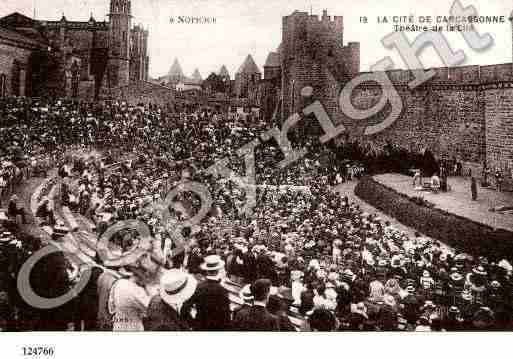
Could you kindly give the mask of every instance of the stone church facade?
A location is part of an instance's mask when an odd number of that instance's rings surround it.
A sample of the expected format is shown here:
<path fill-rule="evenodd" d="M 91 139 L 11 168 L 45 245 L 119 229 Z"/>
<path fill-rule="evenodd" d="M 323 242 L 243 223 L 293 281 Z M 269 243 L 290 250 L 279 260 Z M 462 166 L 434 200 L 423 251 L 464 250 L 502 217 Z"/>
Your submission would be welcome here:
<path fill-rule="evenodd" d="M 111 96 L 112 90 L 139 81 L 147 81 L 149 68 L 148 43 L 149 32 L 140 26 L 132 26 L 131 0 L 111 0 L 110 6 L 109 21 L 96 21 L 92 15 L 87 22 L 70 21 L 64 16 L 58 21 L 34 20 L 17 12 L 0 19 L 0 64 L 0 78 L 6 78 L 0 85 L 4 95 L 44 96 L 68 97 L 84 100 L 92 100 Z"/>

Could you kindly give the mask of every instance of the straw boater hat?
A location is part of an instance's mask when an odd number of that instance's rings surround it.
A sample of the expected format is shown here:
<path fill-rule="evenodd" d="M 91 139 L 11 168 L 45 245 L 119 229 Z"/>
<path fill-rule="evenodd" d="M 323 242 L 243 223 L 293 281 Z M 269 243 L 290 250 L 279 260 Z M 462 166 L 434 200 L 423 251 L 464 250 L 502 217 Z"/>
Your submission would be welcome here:
<path fill-rule="evenodd" d="M 495 289 L 497 289 L 501 287 L 501 283 L 495 280 L 491 282 L 491 287 Z"/>
<path fill-rule="evenodd" d="M 482 266 L 478 266 L 478 267 L 473 269 L 473 274 L 480 276 L 486 276 L 487 274 L 487 273 L 483 267 Z"/>
<path fill-rule="evenodd" d="M 396 255 L 397 256 L 392 257 L 391 263 L 391 267 L 393 268 L 397 268 L 401 267 L 401 257 Z"/>
<path fill-rule="evenodd" d="M 8 243 L 9 242 L 13 240 L 14 238 L 11 232 L 1 232 L 0 235 L 0 244 Z"/>
<path fill-rule="evenodd" d="M 470 291 L 466 290 L 464 290 L 461 294 L 462 299 L 466 301 L 471 301 L 473 297 Z"/>
<path fill-rule="evenodd" d="M 456 306 L 451 306 L 449 309 L 449 313 L 457 314 L 460 313 L 460 309 Z"/>
<path fill-rule="evenodd" d="M 244 302 L 249 303 L 253 301 L 254 299 L 253 293 L 251 291 L 251 285 L 249 284 L 240 289 L 239 296 Z"/>
<path fill-rule="evenodd" d="M 201 265 L 200 268 L 205 271 L 210 272 L 218 271 L 224 268 L 225 264 L 225 263 L 221 258 L 220 256 L 216 255 L 210 255 L 206 257 L 205 257 L 204 261 Z"/>
<path fill-rule="evenodd" d="M 450 279 L 455 282 L 459 282 L 463 280 L 464 279 L 462 275 L 457 272 L 455 272 L 450 275 Z"/>
<path fill-rule="evenodd" d="M 160 296 L 164 302 L 170 305 L 175 305 L 184 303 L 187 300 L 194 294 L 197 286 L 197 280 L 191 275 L 181 270 L 173 269 L 165 272 L 160 279 Z"/>
<path fill-rule="evenodd" d="M 299 280 L 304 277 L 304 273 L 301 271 L 297 270 L 293 270 L 292 272 L 291 270 L 291 281 L 295 281 Z"/>

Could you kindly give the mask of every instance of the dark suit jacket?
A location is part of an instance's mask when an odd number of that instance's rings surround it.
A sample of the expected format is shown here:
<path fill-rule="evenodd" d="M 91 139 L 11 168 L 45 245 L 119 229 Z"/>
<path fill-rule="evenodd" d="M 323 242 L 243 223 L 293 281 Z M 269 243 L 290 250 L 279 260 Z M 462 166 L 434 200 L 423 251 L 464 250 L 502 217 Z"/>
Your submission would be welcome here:
<path fill-rule="evenodd" d="M 181 331 L 190 330 L 190 329 L 186 322 L 181 320 L 176 310 L 163 301 L 159 294 L 151 299 L 147 312 L 147 317 L 144 323 L 145 330 L 150 331 Z"/>
<path fill-rule="evenodd" d="M 231 330 L 231 319 L 230 304 L 228 296 L 228 292 L 218 281 L 207 280 L 199 284 L 194 294 L 182 307 L 182 315 L 188 318 L 194 329 L 207 331 L 218 330 Z M 191 309 L 195 306 L 196 310 L 196 315 L 195 319 L 191 319 L 190 315 Z"/>
<path fill-rule="evenodd" d="M 252 307 L 252 306 L 247 304 L 243 304 L 242 306 L 236 309 L 233 313 L 232 330 L 236 331 L 240 331 L 244 330 L 242 326 L 243 326 L 244 323 L 242 323 L 243 319 L 247 318 Z"/>
<path fill-rule="evenodd" d="M 234 321 L 237 327 L 237 330 L 246 331 L 279 331 L 279 322 L 277 317 L 269 313 L 266 308 L 257 305 L 252 307 L 248 310 L 240 311 L 238 312 Z"/>

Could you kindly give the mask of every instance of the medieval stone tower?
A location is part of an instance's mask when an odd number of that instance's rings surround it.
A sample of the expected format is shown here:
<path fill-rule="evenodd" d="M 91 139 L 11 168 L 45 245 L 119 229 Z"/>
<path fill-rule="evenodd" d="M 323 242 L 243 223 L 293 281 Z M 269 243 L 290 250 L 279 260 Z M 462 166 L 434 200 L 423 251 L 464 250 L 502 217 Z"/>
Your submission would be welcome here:
<path fill-rule="evenodd" d="M 131 8 L 131 0 L 111 0 L 109 18 L 110 18 L 109 41 L 109 54 L 107 74 L 109 83 L 106 85 L 110 88 L 114 88 L 128 85 L 130 80 L 130 52 Z"/>
<path fill-rule="evenodd" d="M 330 17 L 325 9 L 321 19 L 316 15 L 311 15 L 306 12 L 295 11 L 292 15 L 283 17 L 281 52 L 282 76 L 282 119 L 286 119 L 290 115 L 299 111 L 304 107 L 301 96 L 301 90 L 306 86 L 311 86 L 314 90 L 315 97 L 322 100 L 329 112 L 337 112 L 338 106 L 336 99 L 341 85 L 359 73 L 360 59 L 360 50 L 359 43 L 350 42 L 344 47 L 343 40 L 344 27 L 342 16 Z"/>

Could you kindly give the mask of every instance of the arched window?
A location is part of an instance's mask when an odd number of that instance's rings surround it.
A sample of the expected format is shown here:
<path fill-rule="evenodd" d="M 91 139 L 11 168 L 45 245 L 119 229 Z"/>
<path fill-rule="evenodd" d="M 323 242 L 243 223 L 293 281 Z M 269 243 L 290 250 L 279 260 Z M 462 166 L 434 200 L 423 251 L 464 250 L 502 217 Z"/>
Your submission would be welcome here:
<path fill-rule="evenodd" d="M 13 96 L 19 96 L 20 94 L 20 67 L 17 61 L 16 60 L 13 64 L 11 82 L 11 91 Z"/>
<path fill-rule="evenodd" d="M 72 74 L 72 97 L 77 98 L 79 94 L 79 75 L 80 77 L 79 67 L 76 61 L 75 61 L 72 66 L 71 72 Z"/>
<path fill-rule="evenodd" d="M 6 96 L 6 75 L 4 74 L 0 74 L 0 98 L 2 98 Z"/>

